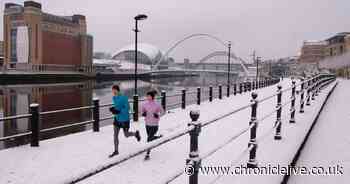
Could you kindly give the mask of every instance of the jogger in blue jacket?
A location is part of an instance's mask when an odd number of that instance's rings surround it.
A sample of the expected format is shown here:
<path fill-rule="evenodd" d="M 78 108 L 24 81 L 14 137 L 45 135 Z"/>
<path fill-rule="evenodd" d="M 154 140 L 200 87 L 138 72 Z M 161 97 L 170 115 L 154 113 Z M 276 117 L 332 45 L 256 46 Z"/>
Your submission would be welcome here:
<path fill-rule="evenodd" d="M 122 127 L 125 137 L 127 137 L 134 136 L 139 142 L 141 138 L 139 131 L 134 132 L 130 132 L 129 130 L 130 126 L 130 120 L 129 111 L 130 107 L 129 106 L 128 97 L 122 94 L 118 85 L 114 85 L 112 88 L 112 92 L 113 96 L 112 99 L 113 103 L 113 107 L 110 108 L 110 110 L 114 116 L 114 120 L 113 124 L 114 130 L 114 145 L 115 151 L 108 157 L 112 157 L 119 154 L 118 145 L 119 147 L 119 132 Z"/>

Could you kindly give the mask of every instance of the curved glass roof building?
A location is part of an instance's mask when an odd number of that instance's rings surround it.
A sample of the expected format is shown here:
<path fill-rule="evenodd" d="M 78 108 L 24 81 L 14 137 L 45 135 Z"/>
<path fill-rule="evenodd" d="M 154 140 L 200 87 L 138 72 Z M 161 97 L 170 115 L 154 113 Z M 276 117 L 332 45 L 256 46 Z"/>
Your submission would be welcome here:
<path fill-rule="evenodd" d="M 144 43 L 139 43 L 138 46 L 138 63 L 143 64 L 152 65 L 154 64 L 162 58 L 162 52 L 156 47 L 150 44 Z M 135 45 L 133 44 L 122 48 L 112 55 L 112 58 L 116 60 L 134 62 L 135 58 Z"/>

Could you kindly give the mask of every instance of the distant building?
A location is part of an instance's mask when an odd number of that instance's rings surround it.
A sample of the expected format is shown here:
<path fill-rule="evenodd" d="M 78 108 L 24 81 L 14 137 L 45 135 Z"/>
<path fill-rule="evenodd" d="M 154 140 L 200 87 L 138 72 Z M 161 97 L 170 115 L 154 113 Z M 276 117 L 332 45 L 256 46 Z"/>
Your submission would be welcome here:
<path fill-rule="evenodd" d="M 350 51 L 350 32 L 342 32 L 344 33 L 339 33 L 331 37 L 326 40 L 328 44 L 326 48 L 325 49 L 325 56 L 327 57 L 331 57 L 341 55 L 345 53 L 346 52 Z"/>
<path fill-rule="evenodd" d="M 325 41 L 304 41 L 301 51 L 301 54 L 299 60 L 300 63 L 316 63 L 325 58 L 325 50 L 327 46 L 327 42 Z"/>
<path fill-rule="evenodd" d="M 4 13 L 4 49 L 5 63 L 7 68 L 33 70 L 39 71 L 50 70 L 76 71 L 85 72 L 92 72 L 93 38 L 87 34 L 86 18 L 82 15 L 64 16 L 59 16 L 43 12 L 41 4 L 33 1 L 25 1 L 24 6 L 12 3 L 6 3 Z"/>

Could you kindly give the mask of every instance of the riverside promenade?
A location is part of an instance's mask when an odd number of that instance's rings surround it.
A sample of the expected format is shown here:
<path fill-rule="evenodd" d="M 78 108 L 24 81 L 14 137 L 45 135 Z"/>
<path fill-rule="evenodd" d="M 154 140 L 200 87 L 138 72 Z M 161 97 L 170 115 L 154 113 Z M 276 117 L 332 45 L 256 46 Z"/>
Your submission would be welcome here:
<path fill-rule="evenodd" d="M 338 176 L 326 175 L 321 176 L 307 175 L 302 176 L 298 175 L 292 176 L 290 180 L 290 184 L 305 183 L 311 183 L 326 184 L 330 183 L 345 184 L 349 183 L 350 179 L 350 149 L 349 151 L 350 141 L 349 133 L 350 127 L 350 112 L 349 108 L 350 90 L 350 80 L 340 80 L 338 85 L 334 92 L 334 93 L 326 104 L 322 114 L 320 115 L 319 120 L 309 137 L 297 163 L 298 166 L 305 166 L 309 167 L 316 166 L 321 166 L 325 167 L 338 165 L 342 168 L 343 174 Z"/>
<path fill-rule="evenodd" d="M 31 147 L 27 145 L 0 151 L 0 161 L 4 167 L 0 167 L 0 183 L 30 184 L 63 183 L 74 183 L 76 179 L 105 167 L 126 158 L 131 154 L 150 145 L 145 142 L 145 135 L 144 122 L 141 120 L 132 124 L 131 128 L 140 130 L 143 138 L 140 144 L 131 138 L 127 140 L 120 134 L 120 155 L 113 158 L 107 158 L 113 149 L 113 131 L 112 126 L 101 127 L 100 132 L 84 132 L 48 140 L 41 141 L 40 147 Z M 189 106 L 185 109 L 174 109 L 162 117 L 160 127 L 160 134 L 164 135 L 164 139 L 171 137 L 188 128 L 190 122 L 189 111 L 194 109 L 200 111 L 200 122 L 216 121 L 202 129 L 199 138 L 199 156 L 210 155 L 202 161 L 202 165 L 217 165 L 246 164 L 248 157 L 247 147 L 249 140 L 249 125 L 251 109 L 245 108 L 230 115 L 224 116 L 234 110 L 246 105 L 250 106 L 251 93 L 243 93 L 235 96 L 225 97 L 221 100 L 217 99 L 212 102 L 203 102 L 200 106 L 196 105 Z M 274 140 L 274 134 L 276 118 L 275 114 L 276 100 L 275 96 L 271 96 L 277 92 L 277 85 L 255 90 L 258 95 L 258 99 L 269 99 L 258 104 L 257 116 L 259 124 L 257 134 L 258 142 L 257 161 L 259 166 L 267 163 L 285 165 L 290 164 L 303 141 L 314 120 L 318 115 L 325 100 L 335 85 L 334 82 L 321 89 L 320 93 L 311 102 L 311 106 L 306 106 L 303 114 L 298 114 L 300 98 L 298 94 L 296 106 L 297 112 L 295 116 L 296 123 L 289 123 L 290 117 L 290 103 L 291 95 L 290 91 L 282 92 L 282 108 L 281 117 L 282 123 L 281 140 Z M 126 183 L 167 183 L 168 178 L 184 170 L 185 164 L 189 151 L 189 136 L 185 135 L 153 150 L 150 161 L 143 161 L 143 155 L 133 157 L 124 162 L 82 180 L 78 183 Z M 284 175 L 258 176 L 254 177 L 236 176 L 221 176 L 213 175 L 199 175 L 199 183 L 250 183 L 257 180 L 261 183 L 280 183 L 283 179 Z M 187 183 L 188 176 L 182 174 L 170 183 Z M 279 83 L 284 90 L 291 87 L 292 83 L 290 79 L 285 79 Z M 214 148 L 221 145 L 222 149 L 212 152 Z"/>

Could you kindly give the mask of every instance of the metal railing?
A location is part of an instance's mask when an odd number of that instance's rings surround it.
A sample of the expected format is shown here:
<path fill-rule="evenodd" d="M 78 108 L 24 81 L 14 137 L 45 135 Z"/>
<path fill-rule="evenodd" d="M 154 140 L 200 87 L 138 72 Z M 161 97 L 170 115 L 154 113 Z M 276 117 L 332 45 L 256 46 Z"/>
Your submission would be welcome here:
<path fill-rule="evenodd" d="M 198 174 L 201 160 L 209 157 L 219 150 L 249 131 L 250 137 L 248 142 L 248 146 L 233 163 L 238 163 L 246 153 L 249 153 L 249 159 L 247 163 L 247 168 L 252 168 L 257 167 L 257 162 L 256 158 L 258 142 L 264 139 L 273 132 L 274 134 L 274 140 L 282 140 L 282 109 L 290 104 L 290 114 L 289 123 L 295 123 L 296 101 L 296 96 L 300 94 L 300 113 L 304 113 L 304 103 L 311 105 L 311 101 L 315 100 L 322 89 L 337 79 L 333 75 L 321 74 L 305 80 L 301 80 L 298 84 L 293 80 L 290 88 L 282 90 L 282 86 L 278 85 L 276 93 L 260 100 L 259 101 L 257 91 L 252 92 L 250 102 L 235 109 L 227 113 L 222 114 L 207 121 L 202 123 L 198 121 L 200 113 L 196 111 L 191 111 L 190 115 L 191 119 L 187 126 L 174 133 L 168 135 L 147 144 L 140 149 L 127 155 L 121 156 L 96 169 L 89 170 L 70 180 L 64 183 L 75 183 L 83 180 L 109 168 L 124 162 L 149 150 L 160 146 L 166 143 L 188 134 L 190 135 L 190 151 L 188 159 L 186 161 L 187 166 L 193 168 L 193 174 L 189 176 L 190 184 L 198 184 Z M 198 139 L 201 129 L 222 119 L 228 117 L 241 111 L 251 107 L 250 121 L 248 126 L 229 138 L 229 139 L 203 155 L 202 157 L 199 156 Z M 49 129 L 39 130 L 39 125 L 40 115 L 62 112 L 66 112 L 68 110 L 63 110 L 43 112 L 39 112 L 39 104 L 31 104 L 30 109 L 30 117 L 28 114 L 4 118 L 0 119 L 0 121 L 7 120 L 13 118 L 30 118 L 32 131 L 23 135 L 14 135 L 12 138 L 23 136 L 31 135 L 31 146 L 39 146 L 40 133 L 53 130 L 92 123 L 94 132 L 99 132 L 99 122 L 105 118 L 100 118 L 99 111 L 101 107 L 107 107 L 112 104 L 99 106 L 99 99 L 93 99 L 93 106 L 74 108 L 70 110 L 93 109 L 93 119 L 88 121 L 77 123 L 73 125 L 66 125 Z M 255 82 L 234 84 L 236 90 L 233 90 L 233 94 L 238 94 L 236 89 L 240 89 L 238 92 L 249 91 L 278 83 L 280 79 L 275 79 L 262 82 Z M 277 106 L 270 112 L 257 119 L 258 104 L 274 98 L 277 97 Z M 272 128 L 260 137 L 256 137 L 258 126 L 256 125 L 276 113 L 276 120 Z M 163 183 L 169 183 L 181 175 L 183 168 L 170 177 L 165 179 Z M 182 90 L 181 95 L 181 107 L 186 109 L 186 90 Z M 167 96 L 164 90 L 161 94 L 161 100 L 162 106 L 166 109 Z M 291 91 L 291 99 L 282 103 L 282 94 Z M 201 100 L 201 88 L 197 88 L 196 92 L 197 96 L 197 105 Z M 209 87 L 209 103 L 213 98 L 213 87 Z M 219 92 L 218 97 L 222 96 L 222 86 L 218 87 Z M 134 98 L 133 104 L 138 104 L 138 98 Z M 296 94 L 296 87 L 300 87 L 300 92 Z M 135 105 L 134 114 L 138 111 L 138 106 Z M 211 183 L 215 183 L 219 176 Z M 180 93 L 175 96 L 180 96 Z"/>
<path fill-rule="evenodd" d="M 89 170 L 72 179 L 65 182 L 66 183 L 76 183 L 112 167 L 120 164 L 149 150 L 160 146 L 166 143 L 188 134 L 190 135 L 190 147 L 189 156 L 186 160 L 186 168 L 192 168 L 193 172 L 189 177 L 189 184 L 198 184 L 198 178 L 199 168 L 202 160 L 211 156 L 216 152 L 238 138 L 242 135 L 248 132 L 250 133 L 250 138 L 248 142 L 248 148 L 244 149 L 236 160 L 231 164 L 235 164 L 242 160 L 243 156 L 249 152 L 249 159 L 247 163 L 247 168 L 252 168 L 257 167 L 256 152 L 257 154 L 257 145 L 259 141 L 265 140 L 268 135 L 274 134 L 274 140 L 282 140 L 281 132 L 282 128 L 281 116 L 283 108 L 289 104 L 291 104 L 291 112 L 295 111 L 295 92 L 297 86 L 302 86 L 300 95 L 306 91 L 308 93 L 307 98 L 303 100 L 305 101 L 313 96 L 311 95 L 317 96 L 321 89 L 335 80 L 335 77 L 331 75 L 319 75 L 297 84 L 293 80 L 292 87 L 285 90 L 284 91 L 280 85 L 277 86 L 277 93 L 272 95 L 277 98 L 277 105 L 275 109 L 258 119 L 257 118 L 258 103 L 261 103 L 271 99 L 273 97 L 257 100 L 258 94 L 255 92 L 252 93 L 252 98 L 250 102 L 229 112 L 202 123 L 198 122 L 199 113 L 195 111 L 191 111 L 190 115 L 191 119 L 187 127 L 164 137 L 149 143 L 140 149 L 127 155 L 124 155 L 103 165 L 96 169 Z M 228 117 L 250 107 L 251 107 L 251 115 L 249 125 L 218 146 L 206 153 L 201 157 L 199 156 L 198 145 L 198 139 L 201 129 L 224 118 Z M 275 113 L 277 114 L 275 123 L 268 131 L 259 137 L 256 137 L 257 125 Z M 183 174 L 183 168 L 177 170 L 174 174 L 163 180 L 161 183 L 169 183 Z M 282 94 L 288 91 L 291 91 L 291 99 L 283 103 L 282 102 Z M 219 176 L 210 183 L 215 183 L 220 176 Z M 290 120 L 294 119 L 292 112 L 291 114 Z M 295 123 L 295 121 L 290 121 L 290 123 Z"/>
<path fill-rule="evenodd" d="M 49 111 L 39 112 L 39 104 L 30 104 L 29 114 L 24 114 L 12 116 L 4 117 L 0 118 L 0 122 L 12 120 L 28 118 L 30 121 L 30 126 L 31 128 L 29 132 L 22 133 L 14 135 L 4 137 L 0 137 L 0 141 L 4 141 L 11 140 L 22 137 L 31 136 L 30 142 L 31 146 L 39 146 L 40 136 L 41 133 L 45 133 L 51 131 L 70 128 L 80 126 L 92 124 L 93 126 L 93 131 L 98 132 L 100 127 L 100 122 L 108 120 L 113 119 L 114 116 L 108 116 L 100 118 L 100 109 L 105 108 L 112 107 L 114 103 L 100 104 L 99 99 L 95 98 L 93 101 L 93 105 L 63 109 Z M 162 91 L 160 96 L 156 99 L 161 101 L 161 104 L 165 112 L 168 110 L 180 107 L 186 110 L 186 106 L 190 104 L 195 104 L 200 105 L 202 101 L 207 100 L 202 92 L 209 91 L 208 98 L 209 102 L 212 102 L 214 98 L 223 99 L 223 93 L 222 86 L 220 85 L 215 88 L 217 93 L 216 98 L 214 93 L 215 87 L 210 86 L 208 90 L 204 90 L 200 87 L 193 91 L 188 91 L 184 89 L 179 93 L 175 93 L 171 95 L 167 95 L 166 91 Z M 93 119 L 80 122 L 72 123 L 65 125 L 43 129 L 40 129 L 40 121 L 43 116 L 67 112 L 76 111 L 80 111 L 83 110 L 88 110 L 92 111 L 92 115 Z M 132 104 L 132 110 L 129 114 L 133 116 L 133 121 L 139 121 L 139 106 L 140 102 L 145 101 L 145 98 L 140 99 L 136 94 L 131 101 L 130 99 L 128 103 Z M 266 84 L 265 86 L 261 85 L 260 87 L 264 87 L 279 82 L 279 79 L 265 79 L 262 83 Z M 252 86 L 251 82 L 241 82 L 243 83 L 234 84 L 226 87 L 230 88 L 238 85 L 247 86 L 246 91 L 250 91 L 254 88 L 248 88 L 248 86 Z M 168 104 L 168 101 L 172 98 L 180 98 L 178 102 Z M 195 98 L 193 100 L 188 99 L 188 95 L 195 95 Z M 231 94 L 236 95 L 239 93 L 234 93 L 235 90 Z"/>

